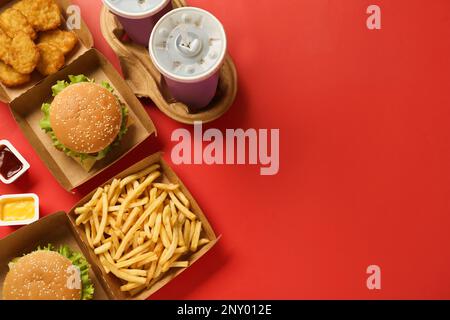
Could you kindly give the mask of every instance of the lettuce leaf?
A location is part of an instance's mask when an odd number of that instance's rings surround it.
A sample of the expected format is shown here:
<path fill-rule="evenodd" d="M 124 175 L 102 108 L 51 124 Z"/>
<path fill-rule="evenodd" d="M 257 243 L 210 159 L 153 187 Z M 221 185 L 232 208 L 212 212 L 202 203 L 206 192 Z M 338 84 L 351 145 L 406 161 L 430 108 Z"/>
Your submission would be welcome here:
<path fill-rule="evenodd" d="M 57 85 L 52 86 L 52 90 L 53 96 L 57 95 L 66 88 L 70 85 L 73 84 L 85 82 L 94 82 L 88 78 L 84 75 L 80 74 L 82 75 L 73 76 L 75 75 L 70 75 L 68 76 L 70 81 L 71 82 L 69 82 L 62 80 L 57 81 Z"/>
<path fill-rule="evenodd" d="M 81 290 L 81 300 L 92 300 L 94 293 L 94 287 L 92 282 L 89 277 L 89 273 L 90 265 L 82 254 L 78 252 L 72 251 L 67 245 L 61 246 L 57 248 L 51 244 L 49 244 L 46 246 L 37 248 L 36 251 L 44 250 L 45 251 L 53 251 L 58 253 L 70 260 L 74 266 L 78 268 L 80 272 L 81 282 L 82 287 Z M 8 264 L 9 269 L 13 268 L 14 264 L 21 258 L 17 257 L 10 261 Z"/>
<path fill-rule="evenodd" d="M 114 92 L 114 90 L 110 84 L 106 81 L 102 81 L 102 86 L 106 89 L 112 93 Z"/>
<path fill-rule="evenodd" d="M 97 161 L 105 158 L 113 147 L 118 145 L 127 131 L 128 114 L 128 110 L 124 103 L 122 103 L 117 95 L 116 96 L 121 106 L 122 121 L 120 130 L 116 139 L 112 144 L 96 154 L 78 153 L 63 145 L 57 138 L 52 129 L 50 121 L 50 109 L 51 105 L 48 103 L 44 103 L 41 108 L 44 115 L 40 122 L 40 126 L 52 139 L 54 147 L 63 152 L 68 156 L 80 159 L 82 162 L 88 159 L 93 159 Z M 57 96 L 62 91 L 69 86 L 73 84 L 85 82 L 96 82 L 82 74 L 80 75 L 68 75 L 69 81 L 61 80 L 57 81 L 56 85 L 52 86 L 52 92 L 53 96 Z M 103 81 L 101 85 L 112 93 L 115 91 L 107 81 Z"/>

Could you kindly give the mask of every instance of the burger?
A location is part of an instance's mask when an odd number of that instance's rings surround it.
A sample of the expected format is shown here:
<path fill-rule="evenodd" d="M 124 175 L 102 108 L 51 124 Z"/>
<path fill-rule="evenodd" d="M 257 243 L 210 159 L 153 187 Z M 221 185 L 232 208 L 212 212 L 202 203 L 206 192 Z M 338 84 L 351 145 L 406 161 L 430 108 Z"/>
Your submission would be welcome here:
<path fill-rule="evenodd" d="M 62 246 L 58 249 L 51 245 L 48 245 L 22 257 L 15 259 L 8 265 L 10 269 L 5 278 L 3 286 L 3 299 L 8 300 L 90 300 L 93 298 L 94 290 L 93 284 L 89 277 L 89 264 L 81 253 L 74 252 L 67 246 Z"/>
<path fill-rule="evenodd" d="M 105 158 L 112 148 L 119 144 L 126 132 L 129 125 L 128 109 L 114 93 L 112 86 L 106 82 L 99 84 L 83 75 L 70 76 L 69 82 L 62 80 L 52 87 L 53 99 L 52 103 L 44 103 L 41 109 L 44 115 L 39 125 L 50 137 L 55 147 L 81 164 L 86 171 L 90 171 L 97 161 Z"/>

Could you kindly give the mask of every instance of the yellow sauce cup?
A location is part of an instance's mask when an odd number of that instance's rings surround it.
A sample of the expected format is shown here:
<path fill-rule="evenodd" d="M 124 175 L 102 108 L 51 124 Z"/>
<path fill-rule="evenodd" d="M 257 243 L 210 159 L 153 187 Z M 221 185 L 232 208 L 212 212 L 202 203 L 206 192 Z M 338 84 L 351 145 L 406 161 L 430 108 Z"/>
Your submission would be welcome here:
<path fill-rule="evenodd" d="M 27 225 L 33 223 L 39 219 L 39 199 L 37 195 L 29 193 L 31 194 L 26 194 L 4 195 L 0 196 L 0 226 L 14 226 Z"/>

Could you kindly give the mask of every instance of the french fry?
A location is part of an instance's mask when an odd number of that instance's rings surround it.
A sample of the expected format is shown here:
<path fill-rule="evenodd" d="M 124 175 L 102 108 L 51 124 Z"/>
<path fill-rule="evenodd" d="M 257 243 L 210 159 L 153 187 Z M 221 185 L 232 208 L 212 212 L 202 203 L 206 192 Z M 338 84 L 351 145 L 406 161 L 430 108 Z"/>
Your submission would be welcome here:
<path fill-rule="evenodd" d="M 165 227 L 162 225 L 160 229 L 160 237 L 162 241 L 162 242 L 166 248 L 170 247 L 171 243 L 167 235 Z"/>
<path fill-rule="evenodd" d="M 122 230 L 122 232 L 126 234 L 127 232 L 130 228 L 132 224 L 136 219 L 138 215 L 142 212 L 142 209 L 139 207 L 135 207 L 131 212 L 127 218 L 121 230 Z"/>
<path fill-rule="evenodd" d="M 185 245 L 189 247 L 190 245 L 190 241 L 191 225 L 190 220 L 186 220 L 184 226 L 183 237 L 184 235 L 184 241 Z"/>
<path fill-rule="evenodd" d="M 93 210 L 94 223 L 96 230 L 97 231 L 98 231 L 100 226 L 99 217 L 98 217 L 100 212 L 102 209 L 102 207 L 103 201 L 99 200 L 96 205 L 94 209 Z"/>
<path fill-rule="evenodd" d="M 149 198 L 147 197 L 145 198 L 144 198 L 132 203 L 127 207 L 130 209 L 134 209 L 132 208 L 140 207 L 145 205 L 149 202 Z M 119 211 L 121 206 L 119 205 L 115 206 L 110 206 L 108 209 L 109 212 L 114 212 Z"/>
<path fill-rule="evenodd" d="M 147 275 L 147 271 L 140 269 L 124 269 L 123 271 L 131 275 L 146 277 Z"/>
<path fill-rule="evenodd" d="M 101 241 L 101 236 L 103 235 L 106 225 L 108 217 L 108 200 L 107 195 L 108 194 L 104 193 L 102 195 L 102 217 L 101 221 L 96 238 L 94 239 L 93 244 L 96 245 Z"/>
<path fill-rule="evenodd" d="M 152 188 L 150 191 L 149 195 L 150 197 L 150 202 L 152 202 L 156 199 L 157 195 L 157 190 L 158 192 L 157 188 Z"/>
<path fill-rule="evenodd" d="M 190 232 L 189 237 L 189 244 L 192 244 L 192 240 L 195 232 L 196 222 L 194 221 L 195 222 L 191 222 Z"/>
<path fill-rule="evenodd" d="M 189 262 L 187 261 L 177 261 L 173 262 L 170 266 L 170 268 L 187 268 L 189 266 Z"/>
<path fill-rule="evenodd" d="M 157 264 L 157 265 L 153 279 L 155 279 L 159 278 L 159 277 L 161 274 L 162 268 L 160 264 Z"/>
<path fill-rule="evenodd" d="M 117 229 L 113 229 L 116 234 L 117 235 L 119 239 L 123 239 L 125 236 L 125 235 L 121 230 Z"/>
<path fill-rule="evenodd" d="M 175 233 L 179 234 L 178 235 L 178 245 L 179 247 L 183 247 L 185 246 L 183 233 L 182 232 L 181 226 L 179 225 L 178 224 L 175 228 Z"/>
<path fill-rule="evenodd" d="M 144 230 L 147 238 L 150 239 L 152 238 L 152 236 L 149 225 L 147 222 L 145 225 L 144 223 Z"/>
<path fill-rule="evenodd" d="M 178 213 L 175 205 L 173 201 L 171 200 L 169 201 L 169 205 L 171 212 L 172 216 L 174 216 L 178 217 Z"/>
<path fill-rule="evenodd" d="M 189 249 L 185 246 L 181 247 L 180 247 L 176 249 L 174 253 L 178 254 L 182 254 L 187 252 L 188 250 Z"/>
<path fill-rule="evenodd" d="M 111 216 L 115 214 L 113 213 L 115 212 L 111 213 L 111 215 L 108 215 L 108 225 L 112 226 L 110 227 L 113 228 L 114 228 L 116 224 L 116 220 Z"/>
<path fill-rule="evenodd" d="M 128 184 L 125 188 L 126 190 L 127 196 L 131 194 L 132 193 L 134 189 L 132 184 Z"/>
<path fill-rule="evenodd" d="M 134 181 L 146 176 L 160 168 L 160 166 L 159 164 L 155 164 L 146 169 L 143 170 L 133 175 L 129 176 L 125 178 L 121 181 L 120 186 L 122 188 L 126 185 Z"/>
<path fill-rule="evenodd" d="M 153 262 L 158 260 L 158 256 L 154 255 L 154 256 L 147 257 L 147 258 L 141 261 L 136 263 L 136 267 L 139 268 L 141 268 L 146 265 Z"/>
<path fill-rule="evenodd" d="M 81 225 L 82 224 L 86 224 L 89 220 L 91 213 L 92 212 L 88 211 L 87 212 L 80 214 L 77 218 L 75 222 L 77 226 Z"/>
<path fill-rule="evenodd" d="M 116 264 L 115 263 L 110 253 L 108 251 L 103 254 L 103 255 L 106 259 L 108 261 L 112 264 Z"/>
<path fill-rule="evenodd" d="M 137 233 L 135 233 L 133 237 L 132 243 L 132 247 L 134 250 L 137 246 L 138 248 L 138 242 L 139 234 Z"/>
<path fill-rule="evenodd" d="M 103 188 L 98 188 L 94 194 L 89 202 L 84 205 L 84 207 L 95 207 L 95 204 L 96 206 L 98 200 L 103 192 Z"/>
<path fill-rule="evenodd" d="M 178 184 L 174 184 L 158 183 L 154 183 L 153 186 L 159 189 L 167 191 L 174 191 L 178 189 L 179 187 L 179 185 Z"/>
<path fill-rule="evenodd" d="M 172 200 L 177 208 L 191 220 L 195 220 L 196 218 L 195 214 L 190 211 L 185 205 L 181 203 L 179 199 L 177 198 L 173 192 L 169 192 L 169 195 Z"/>
<path fill-rule="evenodd" d="M 198 245 L 198 246 L 202 246 L 207 244 L 211 242 L 209 239 L 203 238 L 199 240 Z"/>
<path fill-rule="evenodd" d="M 157 216 L 157 212 L 155 211 L 150 215 L 148 223 L 149 227 L 154 228 L 155 226 Z"/>
<path fill-rule="evenodd" d="M 186 220 L 186 216 L 182 213 L 180 212 L 178 215 L 178 222 L 180 225 L 184 225 L 184 224 Z"/>
<path fill-rule="evenodd" d="M 131 282 L 125 285 L 122 285 L 120 288 L 121 291 L 124 292 L 135 290 L 140 288 L 144 288 L 144 285 L 143 285 L 139 283 L 135 283 Z"/>
<path fill-rule="evenodd" d="M 91 239 L 94 239 L 96 236 L 96 231 L 93 219 L 91 218 L 89 222 L 90 226 L 91 234 Z M 93 250 L 94 248 L 93 243 L 91 247 Z"/>
<path fill-rule="evenodd" d="M 85 207 L 80 207 L 75 209 L 75 213 L 79 215 L 82 214 L 86 213 L 91 211 L 91 208 L 87 207 L 83 206 Z"/>
<path fill-rule="evenodd" d="M 169 240 L 172 241 L 172 237 L 173 237 L 172 233 L 172 229 L 170 217 L 171 214 L 170 207 L 169 205 L 166 205 L 163 210 L 163 214 L 162 217 L 164 226 Z"/>
<path fill-rule="evenodd" d="M 146 285 L 148 285 L 153 278 L 154 275 L 156 270 L 157 264 L 157 263 L 155 260 L 151 265 L 149 270 L 148 271 L 147 277 L 146 280 Z"/>
<path fill-rule="evenodd" d="M 164 264 L 166 262 L 170 259 L 171 259 L 178 245 L 178 233 L 174 233 L 172 242 L 167 250 L 166 254 L 165 255 L 161 257 L 159 262 L 160 264 Z"/>
<path fill-rule="evenodd" d="M 183 192 L 180 189 L 176 189 L 174 192 L 178 199 L 182 202 L 185 207 L 189 209 L 190 207 L 190 202 L 186 197 Z"/>
<path fill-rule="evenodd" d="M 129 291 L 129 293 L 131 296 L 135 296 L 139 294 L 145 289 L 145 285 L 143 285 L 141 286 Z"/>
<path fill-rule="evenodd" d="M 140 246 L 134 249 L 123 256 L 117 261 L 120 262 L 121 262 L 129 259 L 138 254 L 142 252 L 145 252 L 145 250 L 149 249 L 153 243 L 151 241 L 147 241 L 147 242 Z"/>
<path fill-rule="evenodd" d="M 146 278 L 141 277 L 127 274 L 127 273 L 121 270 L 112 264 L 105 260 L 105 264 L 115 276 L 123 280 L 133 283 L 145 284 L 146 282 Z"/>
<path fill-rule="evenodd" d="M 147 197 L 144 198 L 135 202 L 130 205 L 131 209 L 132 208 L 140 206 L 144 206 L 145 205 L 149 202 L 149 198 Z"/>
<path fill-rule="evenodd" d="M 117 203 L 122 191 L 122 190 L 119 186 L 116 190 L 109 203 L 109 206 L 112 206 Z"/>
<path fill-rule="evenodd" d="M 161 268 L 161 272 L 165 273 L 166 272 L 169 270 L 172 264 L 173 263 L 178 259 L 180 258 L 181 254 L 176 254 L 168 261 L 161 265 L 160 263 Z"/>
<path fill-rule="evenodd" d="M 119 268 L 124 268 L 132 265 L 148 258 L 151 258 L 153 262 L 154 261 L 158 259 L 158 258 L 155 253 L 151 252 L 145 254 L 139 255 L 131 259 L 116 263 L 116 266 Z"/>
<path fill-rule="evenodd" d="M 201 221 L 197 221 L 193 235 L 190 248 L 193 252 L 197 251 L 200 236 L 201 228 L 202 230 L 202 225 Z"/>
<path fill-rule="evenodd" d="M 90 224 L 86 224 L 85 227 L 85 233 L 88 243 L 91 248 L 94 248 L 92 241 L 91 235 L 91 231 Z"/>
<path fill-rule="evenodd" d="M 115 250 L 115 251 L 119 248 L 120 244 L 119 239 L 116 233 L 114 232 L 110 232 L 112 233 L 111 235 L 113 246 L 113 247 Z"/>
<path fill-rule="evenodd" d="M 158 213 L 155 224 L 154 228 L 152 231 L 152 241 L 156 243 L 158 240 L 159 235 L 160 233 L 162 218 L 162 214 L 160 213 Z"/>
<path fill-rule="evenodd" d="M 138 243 L 138 246 L 142 245 L 144 243 L 145 239 L 145 231 L 143 236 L 142 233 L 139 235 L 137 243 Z"/>
<path fill-rule="evenodd" d="M 108 190 L 107 196 L 108 202 L 109 203 L 115 194 L 117 187 L 119 187 L 120 183 L 121 182 L 117 179 L 114 179 L 112 183 L 111 182 L 111 186 Z"/>
<path fill-rule="evenodd" d="M 111 242 L 108 242 L 98 247 L 94 250 L 94 252 L 96 255 L 100 255 L 106 252 L 111 248 L 112 244 Z"/>
<path fill-rule="evenodd" d="M 101 263 L 106 273 L 109 274 L 110 272 L 110 270 L 106 264 L 106 259 L 103 255 L 99 257 Z"/>

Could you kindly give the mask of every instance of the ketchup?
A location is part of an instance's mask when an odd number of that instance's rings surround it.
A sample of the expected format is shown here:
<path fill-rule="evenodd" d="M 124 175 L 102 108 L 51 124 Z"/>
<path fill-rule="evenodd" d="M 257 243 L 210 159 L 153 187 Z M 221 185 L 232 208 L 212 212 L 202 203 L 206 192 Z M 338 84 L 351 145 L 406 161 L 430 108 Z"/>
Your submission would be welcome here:
<path fill-rule="evenodd" d="M 0 145 L 0 173 L 4 178 L 9 179 L 18 173 L 23 167 L 23 166 L 22 162 L 18 159 L 10 149 L 4 145 Z"/>

